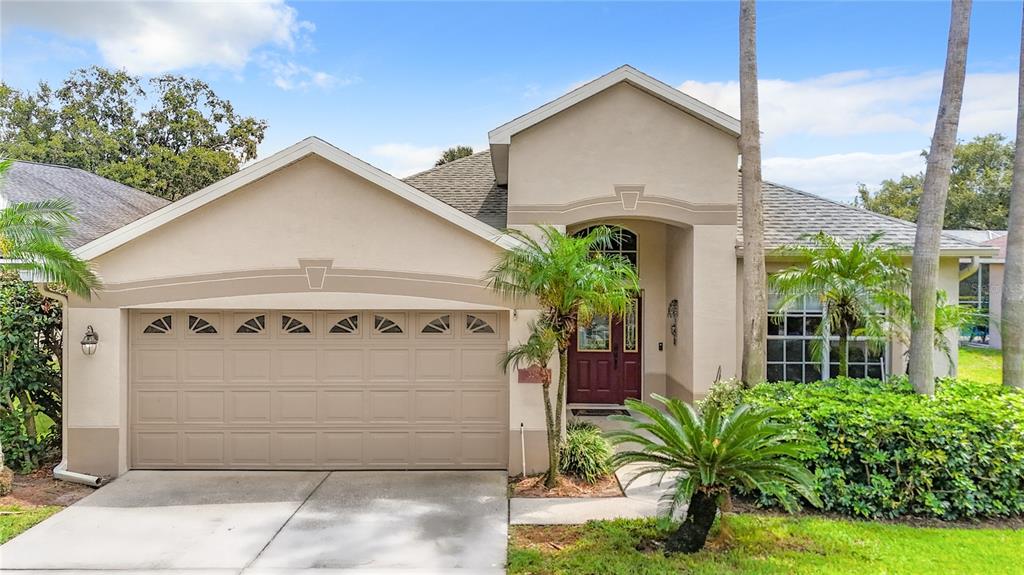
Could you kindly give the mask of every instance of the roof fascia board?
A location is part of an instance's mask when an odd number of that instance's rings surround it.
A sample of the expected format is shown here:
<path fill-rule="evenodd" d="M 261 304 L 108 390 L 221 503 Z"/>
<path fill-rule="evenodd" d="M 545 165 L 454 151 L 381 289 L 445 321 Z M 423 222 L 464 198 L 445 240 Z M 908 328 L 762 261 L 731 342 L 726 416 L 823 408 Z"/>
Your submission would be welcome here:
<path fill-rule="evenodd" d="M 740 124 L 738 120 L 684 93 L 629 66 L 623 66 L 584 85 L 489 132 L 489 144 L 510 144 L 512 136 L 556 114 L 621 82 L 625 81 L 669 103 L 725 132 L 738 137 L 740 132 Z"/>
<path fill-rule="evenodd" d="M 74 254 L 84 260 L 91 260 L 238 189 L 265 177 L 312 154 L 317 155 L 391 192 L 480 237 L 507 249 L 519 245 L 518 241 L 438 200 L 357 158 L 317 138 L 307 138 L 262 160 L 256 162 L 238 172 L 186 197 L 75 249 Z"/>

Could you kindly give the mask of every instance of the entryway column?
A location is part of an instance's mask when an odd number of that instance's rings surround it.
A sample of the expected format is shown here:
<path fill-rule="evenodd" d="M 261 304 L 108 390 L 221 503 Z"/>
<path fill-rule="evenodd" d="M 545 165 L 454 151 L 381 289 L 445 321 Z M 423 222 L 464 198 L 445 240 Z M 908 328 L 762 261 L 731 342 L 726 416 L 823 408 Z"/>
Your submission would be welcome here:
<path fill-rule="evenodd" d="M 690 381 L 694 401 L 703 399 L 720 370 L 722 379 L 736 377 L 737 315 L 737 282 L 736 227 L 732 225 L 697 225 L 692 228 L 691 254 L 690 260 L 692 267 L 687 276 L 692 283 L 688 292 L 691 297 L 686 310 L 680 309 L 680 315 L 688 314 L 687 327 L 692 329 L 688 339 L 692 350 Z"/>

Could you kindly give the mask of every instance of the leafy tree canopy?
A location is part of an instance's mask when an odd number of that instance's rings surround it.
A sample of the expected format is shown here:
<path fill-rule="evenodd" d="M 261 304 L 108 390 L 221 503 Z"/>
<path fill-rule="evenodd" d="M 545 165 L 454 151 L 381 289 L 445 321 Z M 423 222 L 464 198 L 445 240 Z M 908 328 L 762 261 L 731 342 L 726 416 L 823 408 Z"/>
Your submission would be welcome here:
<path fill-rule="evenodd" d="M 221 98 L 201 80 L 172 75 L 159 76 L 146 82 L 123 71 L 92 67 L 73 71 L 56 90 L 43 81 L 35 91 L 20 91 L 0 82 L 0 156 L 77 167 L 171 200 L 179 199 L 237 171 L 241 164 L 256 157 L 257 146 L 264 140 L 266 121 L 238 114 L 229 101 Z"/>
<path fill-rule="evenodd" d="M 471 146 L 458 145 L 449 148 L 445 150 L 435 164 L 435 166 L 440 166 L 458 159 L 472 155 L 475 152 Z"/>
<path fill-rule="evenodd" d="M 952 173 L 944 223 L 945 229 L 1007 229 L 1007 224 L 1014 155 L 1014 144 L 1001 134 L 990 134 L 959 143 L 955 148 Z M 916 222 L 924 177 L 922 172 L 914 175 L 903 175 L 898 179 L 888 179 L 882 182 L 880 188 L 873 192 L 863 185 L 859 186 L 856 204 L 876 212 Z"/>

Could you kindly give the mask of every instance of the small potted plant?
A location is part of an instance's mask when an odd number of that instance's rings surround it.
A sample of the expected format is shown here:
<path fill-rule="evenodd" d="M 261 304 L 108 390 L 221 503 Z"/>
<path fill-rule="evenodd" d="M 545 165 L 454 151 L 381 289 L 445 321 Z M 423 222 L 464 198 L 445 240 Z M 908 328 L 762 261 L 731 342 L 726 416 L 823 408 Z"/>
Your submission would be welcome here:
<path fill-rule="evenodd" d="M 509 350 L 503 358 L 503 368 L 506 372 L 510 367 L 518 368 L 518 379 L 520 383 L 539 383 L 548 387 L 552 382 L 552 370 L 547 367 L 548 362 L 557 350 L 557 343 L 554 331 L 542 323 L 530 323 L 530 334 L 525 342 Z"/>

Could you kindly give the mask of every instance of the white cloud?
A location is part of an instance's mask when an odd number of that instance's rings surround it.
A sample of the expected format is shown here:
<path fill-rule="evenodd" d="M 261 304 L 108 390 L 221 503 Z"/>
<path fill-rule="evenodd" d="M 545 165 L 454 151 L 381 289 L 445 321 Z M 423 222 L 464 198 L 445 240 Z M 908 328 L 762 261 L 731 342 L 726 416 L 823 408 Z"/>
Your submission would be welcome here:
<path fill-rule="evenodd" d="M 877 70 L 861 70 L 836 73 L 799 80 L 762 79 L 759 84 L 761 127 L 767 140 L 771 140 L 792 134 L 808 134 L 820 136 L 846 136 L 858 134 L 915 133 L 931 135 L 942 79 L 941 72 L 928 72 L 911 75 L 899 75 Z M 1000 74 L 968 74 L 965 86 L 965 95 L 959 134 L 970 135 L 993 131 L 1012 131 L 1015 120 L 1016 73 Z M 739 82 L 706 82 L 688 81 L 679 86 L 681 90 L 700 100 L 738 117 L 739 113 Z"/>
<path fill-rule="evenodd" d="M 329 89 L 338 86 L 350 85 L 360 82 L 361 78 L 354 76 L 341 78 L 325 72 L 314 70 L 290 60 L 282 59 L 279 54 L 269 53 L 263 53 L 256 57 L 257 64 L 270 75 L 272 84 L 283 90 L 305 90 L 311 88 Z"/>
<path fill-rule="evenodd" d="M 313 23 L 299 19 L 297 11 L 280 0 L 225 0 L 182 2 L 133 0 L 124 2 L 94 1 L 72 2 L 4 2 L 4 28 L 20 26 L 45 30 L 94 44 L 106 64 L 138 74 L 156 74 L 188 68 L 211 67 L 240 71 L 250 62 L 254 51 L 261 48 L 290 52 L 309 44 L 309 36 L 315 29 Z M 330 85 L 332 76 L 304 68 L 292 73 L 290 83 L 297 83 L 296 76 L 305 75 L 311 85 Z M 275 84 L 290 84 L 288 80 L 278 83 L 275 76 Z"/>
<path fill-rule="evenodd" d="M 859 182 L 874 188 L 884 179 L 898 177 L 902 174 L 913 174 L 924 170 L 925 160 L 920 154 L 920 149 L 892 154 L 879 154 L 864 152 L 845 153 L 812 157 L 773 157 L 764 159 L 762 168 L 764 179 L 793 187 L 836 200 L 848 202 L 854 199 Z"/>
<path fill-rule="evenodd" d="M 445 148 L 440 146 L 418 146 L 406 143 L 386 143 L 372 146 L 369 153 L 374 157 L 372 163 L 389 173 L 398 177 L 404 177 L 432 167 L 441 155 Z"/>

